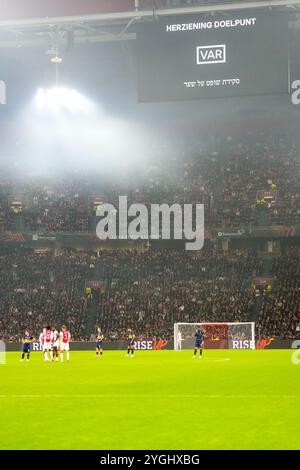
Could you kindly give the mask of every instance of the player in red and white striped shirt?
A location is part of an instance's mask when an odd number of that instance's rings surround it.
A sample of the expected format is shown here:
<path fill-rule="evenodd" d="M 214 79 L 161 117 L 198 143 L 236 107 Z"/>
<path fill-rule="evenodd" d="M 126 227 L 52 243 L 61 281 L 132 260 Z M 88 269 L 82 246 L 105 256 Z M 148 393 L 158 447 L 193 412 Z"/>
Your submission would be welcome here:
<path fill-rule="evenodd" d="M 43 330 L 40 335 L 39 337 L 39 341 L 41 345 L 41 350 L 43 350 L 44 340 L 44 334 L 46 330 L 44 327 Z"/>
<path fill-rule="evenodd" d="M 64 350 L 66 353 L 66 357 L 69 362 L 70 355 L 69 352 L 70 348 L 69 345 L 71 338 L 70 332 L 68 331 L 66 326 L 64 325 L 63 325 L 59 337 L 60 335 L 60 354 L 61 362 L 63 362 L 63 356 Z"/>
<path fill-rule="evenodd" d="M 43 331 L 42 340 L 44 355 L 44 360 L 47 361 L 48 361 L 48 353 L 50 353 L 50 359 L 52 362 L 53 356 L 52 348 L 53 338 L 53 333 L 51 329 L 51 326 L 47 326 Z"/>

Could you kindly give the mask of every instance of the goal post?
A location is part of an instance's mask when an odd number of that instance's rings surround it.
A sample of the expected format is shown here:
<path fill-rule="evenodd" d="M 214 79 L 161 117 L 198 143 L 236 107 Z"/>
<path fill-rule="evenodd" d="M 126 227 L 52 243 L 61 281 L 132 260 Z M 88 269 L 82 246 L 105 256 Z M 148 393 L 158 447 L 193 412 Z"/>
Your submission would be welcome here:
<path fill-rule="evenodd" d="M 207 349 L 255 349 L 255 322 L 249 322 L 209 323 L 182 323 L 174 323 L 174 350 L 191 349 L 194 347 L 196 330 L 200 328 L 204 331 L 205 336 L 204 343 L 204 347 Z"/>

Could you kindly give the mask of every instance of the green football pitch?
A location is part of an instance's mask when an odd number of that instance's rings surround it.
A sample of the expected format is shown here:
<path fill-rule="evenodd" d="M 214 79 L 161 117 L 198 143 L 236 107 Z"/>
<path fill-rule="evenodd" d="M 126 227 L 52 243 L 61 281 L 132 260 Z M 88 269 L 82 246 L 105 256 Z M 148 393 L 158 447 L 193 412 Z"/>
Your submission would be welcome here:
<path fill-rule="evenodd" d="M 20 353 L 7 353 L 7 363 L 0 366 L 0 449 L 247 449 L 300 449 L 300 365 L 294 365 L 291 360 L 291 350 L 219 351 L 206 350 L 202 359 L 193 360 L 191 351 L 137 351 L 134 358 L 126 358 L 124 351 L 105 351 L 102 359 L 96 359 L 94 352 L 71 352 L 70 363 L 44 363 L 42 353 L 34 351 L 30 362 L 19 363 Z"/>

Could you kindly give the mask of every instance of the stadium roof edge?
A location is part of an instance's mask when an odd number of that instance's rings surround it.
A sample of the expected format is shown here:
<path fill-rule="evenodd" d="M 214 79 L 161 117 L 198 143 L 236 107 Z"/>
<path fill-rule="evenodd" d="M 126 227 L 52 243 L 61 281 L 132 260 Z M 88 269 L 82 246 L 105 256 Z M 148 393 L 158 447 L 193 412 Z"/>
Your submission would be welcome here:
<path fill-rule="evenodd" d="M 0 29 L 35 27 L 51 25 L 69 25 L 79 23 L 101 23 L 112 22 L 125 23 L 131 20 L 138 20 L 150 18 L 155 14 L 155 16 L 160 16 L 177 15 L 191 13 L 200 13 L 220 11 L 229 11 L 247 9 L 252 9 L 274 7 L 293 7 L 300 6 L 300 0 L 257 0 L 255 1 L 240 2 L 232 4 L 201 5 L 192 7 L 185 7 L 162 9 L 142 11 L 134 11 L 114 13 L 97 14 L 73 16 L 51 17 L 20 20 L 16 20 L 0 21 Z"/>

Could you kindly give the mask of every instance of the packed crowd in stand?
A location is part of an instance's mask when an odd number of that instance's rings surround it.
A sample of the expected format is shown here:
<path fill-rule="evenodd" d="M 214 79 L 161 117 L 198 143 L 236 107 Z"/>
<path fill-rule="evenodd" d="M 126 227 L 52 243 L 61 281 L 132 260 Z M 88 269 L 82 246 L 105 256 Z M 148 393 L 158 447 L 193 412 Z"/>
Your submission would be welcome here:
<path fill-rule="evenodd" d="M 173 326 L 175 322 L 220 321 L 244 321 L 250 319 L 253 308 L 253 295 L 249 287 L 253 276 L 259 272 L 260 263 L 255 254 L 245 250 L 236 250 L 227 254 L 205 247 L 202 251 L 191 254 L 183 251 L 164 250 L 142 253 L 129 251 L 107 252 L 100 261 L 107 284 L 104 296 L 100 297 L 97 321 L 109 337 L 126 336 L 127 325 L 132 325 L 136 330 L 137 334 L 146 337 L 170 338 L 173 334 Z"/>
<path fill-rule="evenodd" d="M 57 232 L 95 232 L 95 201 L 108 202 L 117 206 L 119 195 L 128 195 L 128 204 L 136 202 L 148 205 L 154 203 L 203 203 L 205 207 L 205 224 L 207 228 L 228 228 L 280 225 L 295 226 L 300 224 L 299 150 L 294 138 L 287 136 L 250 134 L 241 141 L 233 137 L 215 139 L 211 136 L 206 141 L 179 149 L 174 153 L 161 149 L 148 163 L 136 168 L 136 173 L 89 175 L 49 178 L 34 178 L 17 175 L 0 177 L 0 236 L 8 232 L 31 232 L 42 234 Z M 97 320 L 109 338 L 123 337 L 129 325 L 135 326 L 138 335 L 168 338 L 172 336 L 174 321 L 243 321 L 253 318 L 255 297 L 250 287 L 252 278 L 261 272 L 260 258 L 251 250 L 222 252 L 218 247 L 207 246 L 199 252 L 118 250 L 101 252 L 96 260 L 100 278 L 106 282 L 105 291 L 98 297 Z M 37 331 L 46 322 L 67 324 L 76 339 L 84 338 L 87 318 L 87 300 L 84 294 L 84 281 L 89 278 L 93 270 L 94 257 L 91 253 L 61 252 L 57 258 L 50 253 L 37 254 L 21 251 L 6 253 L 2 251 L 0 257 L 0 336 L 12 339 L 26 326 Z M 259 332 L 262 336 L 269 335 L 296 337 L 299 331 L 299 250 L 295 248 L 274 259 L 270 275 L 275 278 L 274 289 L 264 300 L 259 316 Z"/>
<path fill-rule="evenodd" d="M 55 257 L 49 253 L 36 254 L 29 250 L 20 250 L 13 252 L 0 254 L 0 337 L 11 340 L 16 339 L 27 328 L 37 336 L 46 324 L 50 324 L 59 328 L 64 322 L 72 331 L 75 337 L 80 338 L 84 336 L 87 310 L 87 301 L 84 297 L 84 283 L 93 269 L 93 255 L 71 252 L 65 252 Z"/>
<path fill-rule="evenodd" d="M 84 175 L 55 178 L 55 182 L 45 179 L 29 179 L 25 182 L 14 178 L 13 182 L 7 179 L 0 184 L 0 229 L 23 230 L 42 232 L 87 232 L 94 230 L 93 219 L 95 213 L 93 203 L 94 198 L 117 205 L 119 195 L 128 195 L 128 204 L 136 202 L 147 204 L 158 203 L 203 203 L 205 207 L 205 222 L 208 227 L 229 227 L 267 225 L 300 225 L 300 190 L 299 185 L 300 163 L 295 143 L 290 137 L 273 137 L 261 136 L 256 138 L 252 136 L 242 142 L 229 136 L 220 143 L 202 143 L 173 155 L 166 153 L 163 159 L 161 151 L 136 174 L 98 176 Z M 22 209 L 18 214 L 14 214 L 10 205 L 14 197 L 22 201 Z M 271 201 L 262 197 L 257 201 L 259 192 L 264 194 L 275 188 Z"/>
<path fill-rule="evenodd" d="M 261 140 L 255 144 L 248 142 L 239 145 L 233 144 L 226 150 L 229 154 L 224 160 L 221 166 L 220 191 L 215 201 L 215 224 L 220 225 L 232 226 L 269 224 L 278 225 L 286 224 L 293 225 L 300 225 L 300 189 L 299 185 L 300 163 L 297 152 L 291 142 L 278 138 L 274 142 Z M 258 192 L 266 192 L 275 189 L 274 200 L 271 204 L 257 204 Z"/>
<path fill-rule="evenodd" d="M 254 250 L 246 249 L 236 249 L 225 252 L 210 243 L 198 252 L 187 252 L 183 250 L 152 250 L 140 251 L 136 249 L 106 250 L 94 254 L 90 252 L 63 251 L 56 256 L 50 253 L 34 253 L 30 250 L 16 250 L 0 254 L 0 338 L 14 341 L 26 327 L 37 335 L 47 323 L 58 327 L 64 322 L 72 332 L 73 339 L 81 340 L 88 339 L 86 328 L 91 297 L 86 295 L 85 281 L 94 278 L 94 272 L 105 282 L 105 287 L 94 298 L 97 310 L 96 325 L 100 325 L 107 340 L 122 339 L 126 337 L 127 328 L 132 327 L 139 338 L 171 339 L 175 322 L 237 322 L 254 320 L 255 294 L 251 287 L 253 278 L 261 274 L 262 262 Z M 259 336 L 273 336 L 281 338 L 294 338 L 300 335 L 300 274 L 299 267 L 300 247 L 292 247 L 286 253 L 274 259 L 272 266 L 274 281 L 273 291 L 264 297 L 260 313 L 257 320 Z"/>
<path fill-rule="evenodd" d="M 274 259 L 272 265 L 272 274 L 274 278 L 274 290 L 268 295 L 264 297 L 263 304 L 260 312 L 259 321 L 259 335 L 269 337 L 293 338 L 300 337 L 300 246 L 293 246 L 288 249 L 286 253 Z"/>

